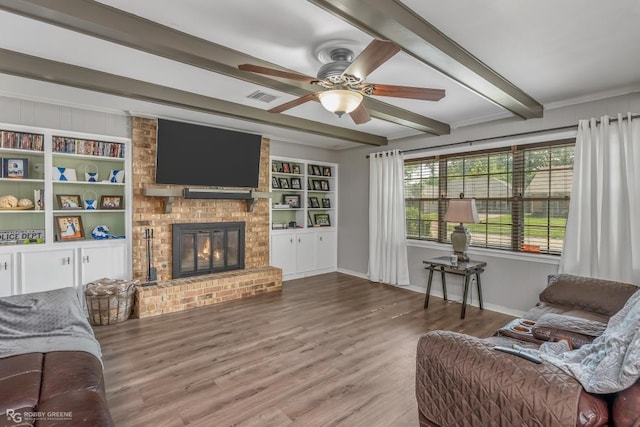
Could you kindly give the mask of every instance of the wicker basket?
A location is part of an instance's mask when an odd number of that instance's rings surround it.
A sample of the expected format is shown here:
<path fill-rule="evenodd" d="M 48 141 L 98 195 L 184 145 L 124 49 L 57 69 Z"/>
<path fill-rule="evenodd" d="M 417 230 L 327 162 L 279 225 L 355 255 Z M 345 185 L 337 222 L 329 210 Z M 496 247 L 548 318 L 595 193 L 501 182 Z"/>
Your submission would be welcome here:
<path fill-rule="evenodd" d="M 103 278 L 87 284 L 85 287 L 85 298 L 86 298 L 89 321 L 92 325 L 106 325 L 115 324 L 127 320 L 131 315 L 134 305 L 135 287 L 139 281 L 121 280 Z"/>

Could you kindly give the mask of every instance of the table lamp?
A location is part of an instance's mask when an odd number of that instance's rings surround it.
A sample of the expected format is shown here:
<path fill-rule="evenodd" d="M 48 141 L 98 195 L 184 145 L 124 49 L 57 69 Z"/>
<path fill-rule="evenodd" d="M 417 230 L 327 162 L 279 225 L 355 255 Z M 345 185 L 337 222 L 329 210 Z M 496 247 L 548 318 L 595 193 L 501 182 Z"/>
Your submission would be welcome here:
<path fill-rule="evenodd" d="M 445 222 L 458 222 L 459 224 L 455 228 L 451 235 L 451 240 L 454 251 L 460 261 L 465 262 L 470 260 L 466 253 L 469 247 L 471 240 L 471 236 L 464 223 L 479 223 L 479 218 L 475 202 L 475 199 L 462 199 L 450 200 L 447 211 L 444 218 Z"/>

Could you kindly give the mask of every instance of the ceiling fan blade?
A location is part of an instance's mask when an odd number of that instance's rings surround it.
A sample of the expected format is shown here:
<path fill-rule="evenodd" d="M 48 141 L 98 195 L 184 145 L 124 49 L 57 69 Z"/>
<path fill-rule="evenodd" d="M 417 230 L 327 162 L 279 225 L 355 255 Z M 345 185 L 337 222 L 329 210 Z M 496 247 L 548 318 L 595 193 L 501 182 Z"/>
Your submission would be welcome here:
<path fill-rule="evenodd" d="M 312 100 L 316 97 L 317 93 L 310 93 L 301 97 L 280 105 L 268 110 L 268 112 L 275 113 L 280 113 L 287 110 Z"/>
<path fill-rule="evenodd" d="M 385 62 L 398 53 L 401 49 L 398 45 L 393 42 L 374 39 L 353 61 L 349 67 L 345 70 L 343 74 L 353 75 L 364 80 L 366 76 L 376 69 Z"/>
<path fill-rule="evenodd" d="M 371 118 L 366 108 L 362 102 L 355 110 L 350 113 L 350 117 L 351 117 L 355 124 L 362 124 L 367 122 L 371 120 Z"/>
<path fill-rule="evenodd" d="M 445 90 L 439 89 L 424 88 L 392 85 L 378 84 L 372 84 L 373 88 L 372 95 L 405 98 L 433 101 L 437 101 L 441 99 L 445 96 Z"/>
<path fill-rule="evenodd" d="M 306 82 L 311 83 L 317 81 L 317 79 L 312 77 L 290 72 L 286 72 L 264 67 L 251 64 L 242 64 L 238 65 L 238 69 L 245 71 L 277 77 Z"/>

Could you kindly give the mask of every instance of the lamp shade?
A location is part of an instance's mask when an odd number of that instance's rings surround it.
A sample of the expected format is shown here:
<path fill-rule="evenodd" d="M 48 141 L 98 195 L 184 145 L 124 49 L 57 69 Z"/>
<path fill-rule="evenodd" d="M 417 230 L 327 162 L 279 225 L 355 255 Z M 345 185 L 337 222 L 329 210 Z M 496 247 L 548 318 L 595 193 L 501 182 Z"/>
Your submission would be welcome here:
<path fill-rule="evenodd" d="M 345 113 L 350 113 L 358 107 L 364 98 L 360 93 L 348 90 L 329 90 L 320 93 L 318 96 L 323 107 L 329 111 L 340 116 Z"/>
<path fill-rule="evenodd" d="M 444 219 L 446 222 L 469 223 L 479 223 L 479 218 L 475 202 L 475 199 L 455 199 L 450 201 Z"/>

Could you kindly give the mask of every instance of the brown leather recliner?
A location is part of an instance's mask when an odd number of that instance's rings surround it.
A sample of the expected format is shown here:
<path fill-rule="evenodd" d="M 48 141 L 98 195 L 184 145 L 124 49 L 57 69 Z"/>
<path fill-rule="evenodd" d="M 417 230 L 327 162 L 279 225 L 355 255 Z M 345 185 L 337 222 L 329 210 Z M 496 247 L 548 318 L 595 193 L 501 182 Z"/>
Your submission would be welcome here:
<path fill-rule="evenodd" d="M 64 352 L 30 353 L 0 359 L 0 426 L 21 426 L 34 425 L 38 427 L 53 426 L 114 426 L 104 394 L 103 368 L 100 361 L 90 353 L 75 351 L 62 351 Z"/>
<path fill-rule="evenodd" d="M 614 395 L 599 395 L 587 393 L 575 379 L 549 363 L 536 364 L 516 356 L 493 350 L 494 345 L 511 346 L 515 343 L 534 346 L 538 339 L 520 341 L 510 336 L 497 336 L 481 339 L 453 332 L 433 331 L 420 337 L 417 352 L 416 387 L 420 425 L 425 426 L 484 426 L 488 425 L 593 426 L 640 426 L 640 382 Z M 621 308 L 638 287 L 629 284 L 567 275 L 550 275 L 548 287 L 540 294 L 540 302 L 522 317 L 526 319 L 536 320 L 546 313 L 554 313 L 605 322 Z M 562 338 L 563 332 L 553 331 L 553 336 Z"/>

